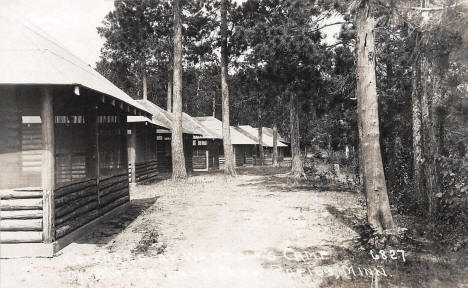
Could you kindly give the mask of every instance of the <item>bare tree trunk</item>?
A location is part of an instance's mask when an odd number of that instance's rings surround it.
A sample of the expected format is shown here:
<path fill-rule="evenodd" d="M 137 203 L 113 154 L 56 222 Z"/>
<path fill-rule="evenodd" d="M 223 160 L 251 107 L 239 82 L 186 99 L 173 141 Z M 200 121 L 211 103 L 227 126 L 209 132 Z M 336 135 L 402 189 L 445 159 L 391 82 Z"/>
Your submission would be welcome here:
<path fill-rule="evenodd" d="M 173 95 L 172 90 L 173 83 L 172 81 L 172 77 L 170 74 L 168 77 L 167 95 L 167 106 L 166 110 L 169 112 L 172 112 L 172 99 Z M 168 73 L 171 74 L 171 71 Z"/>
<path fill-rule="evenodd" d="M 437 209 L 436 195 L 442 191 L 441 183 L 440 162 L 440 157 L 442 153 L 441 149 L 443 145 L 443 117 L 439 108 L 443 97 L 441 88 L 441 84 L 443 75 L 443 68 L 440 62 L 440 55 L 431 55 L 429 60 L 428 54 L 421 57 L 421 85 L 422 89 L 421 100 L 421 123 L 423 133 L 422 138 L 423 145 L 422 149 L 423 161 L 424 185 L 426 210 L 428 216 L 435 216 Z"/>
<path fill-rule="evenodd" d="M 386 182 L 383 167 L 379 140 L 380 136 L 378 112 L 378 105 L 376 87 L 375 60 L 375 45 L 374 32 L 376 21 L 371 12 L 369 1 L 363 0 L 358 9 L 357 22 L 357 97 L 361 98 L 358 113 L 362 127 L 362 138 L 360 144 L 364 164 L 363 166 L 367 198 L 367 216 L 369 224 L 375 229 L 379 231 L 395 228 L 395 225 L 391 214 L 387 191 Z"/>
<path fill-rule="evenodd" d="M 260 165 L 263 166 L 264 164 L 264 157 L 263 140 L 263 128 L 261 122 L 260 123 L 258 130 L 258 137 L 259 151 Z"/>
<path fill-rule="evenodd" d="M 362 195 L 366 195 L 365 187 L 364 182 L 365 184 L 364 165 L 364 159 L 363 161 L 361 146 L 362 148 L 362 141 L 363 137 L 362 130 L 362 126 L 361 117 L 358 117 L 358 131 L 359 143 L 358 150 L 359 170 L 359 177 L 360 191 Z M 357 93 L 356 92 L 357 104 L 357 108 L 359 112 L 361 109 L 361 97 L 357 97 Z"/>
<path fill-rule="evenodd" d="M 174 0 L 174 61 L 173 92 L 174 101 L 173 106 L 173 112 L 174 118 L 172 130 L 172 179 L 183 179 L 187 178 L 187 173 L 185 165 L 185 160 L 183 147 L 182 124 L 182 28 L 181 13 L 180 0 Z"/>
<path fill-rule="evenodd" d="M 278 167 L 279 166 L 278 161 L 278 135 L 276 122 L 273 126 L 273 165 L 274 167 Z"/>
<path fill-rule="evenodd" d="M 216 99 L 216 94 L 217 93 L 213 92 L 213 96 L 212 107 L 212 116 L 215 117 L 216 117 L 216 104 L 215 97 Z"/>
<path fill-rule="evenodd" d="M 413 164 L 414 170 L 413 179 L 415 195 L 412 198 L 415 203 L 420 203 L 425 198 L 424 191 L 423 170 L 422 144 L 421 131 L 422 127 L 421 110 L 421 89 L 422 91 L 421 82 L 421 66 L 420 57 L 417 58 L 413 64 L 412 70 L 412 113 L 413 157 Z"/>
<path fill-rule="evenodd" d="M 146 72 L 143 68 L 143 73 L 141 74 L 143 74 L 142 78 L 143 86 L 143 99 L 146 100 L 147 100 L 148 91 L 147 82 L 147 77 Z"/>
<path fill-rule="evenodd" d="M 221 79 L 222 101 L 222 121 L 223 141 L 224 155 L 225 159 L 224 174 L 234 176 L 236 175 L 233 152 L 233 148 L 231 142 L 230 130 L 229 109 L 229 96 L 228 77 L 227 32 L 227 13 L 226 0 L 222 0 L 220 9 L 221 17 Z"/>
<path fill-rule="evenodd" d="M 291 164 L 291 173 L 292 177 L 297 179 L 304 175 L 305 175 L 302 161 L 301 156 L 300 145 L 299 124 L 298 105 L 298 101 L 295 92 L 291 91 L 290 94 L 290 124 L 291 146 L 292 161 Z"/>

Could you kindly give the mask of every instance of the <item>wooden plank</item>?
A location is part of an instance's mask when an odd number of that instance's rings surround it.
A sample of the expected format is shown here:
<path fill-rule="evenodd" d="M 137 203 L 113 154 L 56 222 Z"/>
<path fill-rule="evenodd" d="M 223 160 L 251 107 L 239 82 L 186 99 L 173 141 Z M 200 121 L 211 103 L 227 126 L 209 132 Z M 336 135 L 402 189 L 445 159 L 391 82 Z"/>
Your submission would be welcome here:
<path fill-rule="evenodd" d="M 27 191 L 7 190 L 0 190 L 0 199 L 16 199 L 35 198 L 42 198 L 42 191 Z"/>
<path fill-rule="evenodd" d="M 31 199 L 13 199 L 1 200 L 0 203 L 1 210 L 42 210 L 42 208 L 43 198 L 35 198 Z"/>
<path fill-rule="evenodd" d="M 40 231 L 2 231 L 0 234 L 0 243 L 27 243 L 42 242 L 43 237 L 43 233 Z"/>
<path fill-rule="evenodd" d="M 42 211 L 40 210 L 17 210 L 15 211 L 0 211 L 0 221 L 2 221 L 5 219 L 37 219 L 42 218 Z"/>
<path fill-rule="evenodd" d="M 0 222 L 0 231 L 42 231 L 42 219 L 2 219 Z"/>

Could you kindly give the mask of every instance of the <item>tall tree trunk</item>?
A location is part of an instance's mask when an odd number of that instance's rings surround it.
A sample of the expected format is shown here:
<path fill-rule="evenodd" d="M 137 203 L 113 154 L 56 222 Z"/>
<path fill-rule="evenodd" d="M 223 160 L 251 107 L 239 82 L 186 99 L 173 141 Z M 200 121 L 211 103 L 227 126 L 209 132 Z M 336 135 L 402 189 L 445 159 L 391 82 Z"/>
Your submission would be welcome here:
<path fill-rule="evenodd" d="M 173 95 L 172 91 L 173 85 L 171 72 L 173 71 L 169 70 L 168 80 L 167 93 L 167 106 L 166 110 L 169 112 L 172 112 L 172 99 Z"/>
<path fill-rule="evenodd" d="M 263 128 L 261 122 L 260 123 L 258 130 L 258 137 L 259 151 L 260 165 L 263 166 L 264 164 L 264 155 L 263 138 Z"/>
<path fill-rule="evenodd" d="M 148 91 L 147 82 L 147 77 L 146 72 L 143 68 L 142 78 L 143 90 L 143 99 L 146 100 L 147 100 Z"/>
<path fill-rule="evenodd" d="M 278 135 L 276 122 L 273 126 L 273 165 L 274 167 L 278 167 L 279 166 L 278 161 Z"/>
<path fill-rule="evenodd" d="M 368 0 L 363 0 L 359 6 L 357 16 L 357 97 L 361 98 L 358 113 L 362 127 L 362 138 L 360 143 L 363 160 L 363 172 L 365 180 L 365 186 L 367 197 L 367 216 L 369 224 L 375 229 L 379 231 L 394 228 L 395 226 L 390 209 L 379 141 L 380 136 L 376 87 L 375 60 L 375 45 L 374 32 L 376 21 L 371 13 L 370 5 Z"/>
<path fill-rule="evenodd" d="M 224 172 L 227 175 L 235 176 L 236 174 L 234 161 L 233 148 L 231 142 L 230 130 L 229 109 L 229 98 L 228 75 L 228 62 L 227 39 L 227 13 L 226 0 L 221 0 L 221 5 L 220 9 L 221 17 L 221 79 L 222 101 L 222 121 L 223 143 L 225 161 Z"/>
<path fill-rule="evenodd" d="M 182 126 L 182 28 L 181 13 L 180 0 L 174 0 L 174 46 L 173 91 L 173 97 L 174 101 L 173 106 L 173 112 L 174 118 L 172 130 L 172 179 L 183 179 L 187 178 L 187 173 L 185 165 L 185 161 L 183 145 Z"/>
<path fill-rule="evenodd" d="M 214 92 L 213 91 L 212 107 L 212 116 L 215 117 L 216 117 L 216 103 L 215 99 L 216 97 L 216 93 Z"/>
<path fill-rule="evenodd" d="M 412 121 L 413 159 L 413 184 L 415 195 L 412 196 L 413 203 L 421 204 L 421 200 L 423 203 L 425 198 L 423 175 L 424 175 L 423 170 L 422 140 L 421 135 L 422 124 L 421 113 L 421 89 L 422 91 L 421 82 L 421 66 L 420 57 L 416 58 L 413 64 L 412 70 Z"/>
<path fill-rule="evenodd" d="M 290 91 L 290 124 L 291 146 L 292 161 L 291 164 L 291 173 L 292 177 L 297 179 L 304 175 L 303 165 L 301 157 L 300 144 L 299 125 L 298 104 L 298 100 L 294 91 Z"/>
<path fill-rule="evenodd" d="M 443 122 L 444 116 L 440 108 L 443 95 L 441 86 L 444 73 L 444 65 L 441 65 L 441 59 L 446 59 L 440 55 L 421 55 L 421 62 L 421 120 L 423 133 L 422 138 L 423 145 L 422 152 L 423 158 L 424 184 L 426 210 L 428 216 L 435 216 L 437 209 L 437 203 L 436 198 L 438 193 L 442 191 L 441 183 L 440 162 L 440 157 L 442 154 L 441 148 L 443 147 Z"/>

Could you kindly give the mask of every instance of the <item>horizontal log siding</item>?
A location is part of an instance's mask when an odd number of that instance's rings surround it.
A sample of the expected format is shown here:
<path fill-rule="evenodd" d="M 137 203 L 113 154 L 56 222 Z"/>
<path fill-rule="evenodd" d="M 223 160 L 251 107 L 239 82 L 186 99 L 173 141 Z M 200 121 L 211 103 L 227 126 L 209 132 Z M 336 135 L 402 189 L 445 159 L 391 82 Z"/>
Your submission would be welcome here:
<path fill-rule="evenodd" d="M 158 164 L 156 159 L 144 162 L 137 163 L 135 164 L 136 168 L 136 183 L 147 183 L 155 180 L 159 173 L 158 170 Z M 129 171 L 131 171 L 131 165 L 129 165 Z M 131 182 L 131 180 L 130 173 L 129 174 L 129 178 Z"/>
<path fill-rule="evenodd" d="M 0 243 L 23 243 L 42 242 L 42 191 L 35 189 L 23 189 L 21 190 L 9 189 L 0 191 Z"/>
<path fill-rule="evenodd" d="M 100 198 L 99 207 L 101 214 L 106 213 L 130 200 L 129 187 L 128 177 L 127 173 L 123 172 L 100 180 L 99 187 Z"/>
<path fill-rule="evenodd" d="M 207 169 L 207 162 L 206 155 L 205 151 L 201 151 L 203 152 L 197 155 L 193 155 L 193 169 L 198 169 L 202 170 L 203 169 Z"/>
<path fill-rule="evenodd" d="M 85 179 L 73 182 L 64 186 L 57 188 L 55 192 L 55 218 L 56 238 L 59 239 L 82 226 L 88 223 L 107 212 L 129 201 L 129 195 L 128 176 L 126 172 L 122 172 L 117 174 L 100 179 L 99 185 L 97 179 Z"/>
<path fill-rule="evenodd" d="M 95 178 L 89 179 L 77 180 L 60 187 L 55 190 L 55 218 L 56 238 L 58 239 L 75 230 L 81 226 L 98 217 L 98 204 L 97 181 Z"/>

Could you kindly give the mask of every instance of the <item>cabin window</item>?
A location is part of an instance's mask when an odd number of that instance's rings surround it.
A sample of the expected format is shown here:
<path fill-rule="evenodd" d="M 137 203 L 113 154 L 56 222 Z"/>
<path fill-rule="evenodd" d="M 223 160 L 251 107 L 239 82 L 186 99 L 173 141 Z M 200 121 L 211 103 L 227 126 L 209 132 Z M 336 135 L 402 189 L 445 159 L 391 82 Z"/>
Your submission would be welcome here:
<path fill-rule="evenodd" d="M 56 154 L 56 183 L 60 184 L 87 177 L 86 161 L 87 143 L 88 135 L 85 123 L 85 118 L 81 115 L 74 115 L 70 116 L 55 116 Z"/>

